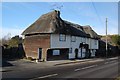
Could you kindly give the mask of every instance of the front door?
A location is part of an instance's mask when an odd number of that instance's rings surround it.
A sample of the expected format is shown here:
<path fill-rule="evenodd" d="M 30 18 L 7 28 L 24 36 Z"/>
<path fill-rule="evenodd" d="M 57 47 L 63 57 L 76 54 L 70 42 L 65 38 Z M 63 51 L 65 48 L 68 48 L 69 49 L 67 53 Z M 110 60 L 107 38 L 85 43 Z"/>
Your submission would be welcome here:
<path fill-rule="evenodd" d="M 78 49 L 76 47 L 75 52 L 75 57 L 77 60 L 78 56 Z"/>
<path fill-rule="evenodd" d="M 42 53 L 42 48 L 39 48 L 38 51 L 38 59 L 41 59 Z"/>

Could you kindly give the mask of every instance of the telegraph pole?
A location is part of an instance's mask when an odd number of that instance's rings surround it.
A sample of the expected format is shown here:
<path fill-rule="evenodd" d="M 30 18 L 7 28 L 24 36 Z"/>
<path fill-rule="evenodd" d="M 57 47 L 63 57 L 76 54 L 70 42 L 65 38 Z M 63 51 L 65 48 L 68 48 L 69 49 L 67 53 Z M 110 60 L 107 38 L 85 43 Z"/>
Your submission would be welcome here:
<path fill-rule="evenodd" d="M 106 59 L 107 57 L 108 48 L 107 45 L 108 47 L 107 42 L 108 44 L 107 37 L 108 37 L 107 34 L 107 22 L 108 22 L 106 17 Z"/>

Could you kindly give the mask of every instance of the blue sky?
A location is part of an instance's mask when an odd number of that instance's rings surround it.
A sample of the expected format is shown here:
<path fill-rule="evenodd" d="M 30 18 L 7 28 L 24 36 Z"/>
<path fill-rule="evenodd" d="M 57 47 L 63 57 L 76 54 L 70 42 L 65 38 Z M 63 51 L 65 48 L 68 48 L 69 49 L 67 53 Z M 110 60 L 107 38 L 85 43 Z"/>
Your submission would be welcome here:
<path fill-rule="evenodd" d="M 19 35 L 31 24 L 38 19 L 41 15 L 46 13 L 52 11 L 52 9 L 57 9 L 61 11 L 61 15 L 60 15 L 62 19 L 75 23 L 82 25 L 90 25 L 98 34 L 103 35 L 105 34 L 105 22 L 106 16 L 108 19 L 108 34 L 117 34 L 118 32 L 118 3 L 116 2 L 3 2 L 2 5 L 2 36 L 4 36 L 8 34 L 9 33 L 12 35 L 10 36 Z M 60 8 L 62 9 L 58 9 L 57 7 L 61 7 L 59 6 L 64 6 Z"/>

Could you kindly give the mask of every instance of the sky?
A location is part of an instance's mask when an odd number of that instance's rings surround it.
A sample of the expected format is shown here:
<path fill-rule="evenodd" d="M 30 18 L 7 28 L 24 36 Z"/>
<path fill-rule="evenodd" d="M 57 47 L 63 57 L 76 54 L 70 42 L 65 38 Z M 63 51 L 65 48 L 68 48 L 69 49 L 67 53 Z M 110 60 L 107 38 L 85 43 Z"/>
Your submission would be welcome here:
<path fill-rule="evenodd" d="M 118 33 L 120 36 L 120 15 L 118 17 Z M 118 4 L 118 14 L 120 14 L 120 2 Z"/>
<path fill-rule="evenodd" d="M 22 32 L 34 22 L 42 15 L 46 13 L 50 12 L 54 9 L 60 10 L 60 15 L 63 20 L 65 20 L 81 25 L 90 25 L 95 32 L 100 35 L 105 35 L 105 21 L 107 17 L 108 19 L 108 34 L 118 34 L 118 3 L 116 2 L 2 2 L 2 23 L 0 23 L 2 27 L 1 26 L 0 32 L 3 34 L 0 34 L 0 36 L 4 37 L 5 36 L 10 33 L 11 37 L 17 35 L 21 35 Z"/>

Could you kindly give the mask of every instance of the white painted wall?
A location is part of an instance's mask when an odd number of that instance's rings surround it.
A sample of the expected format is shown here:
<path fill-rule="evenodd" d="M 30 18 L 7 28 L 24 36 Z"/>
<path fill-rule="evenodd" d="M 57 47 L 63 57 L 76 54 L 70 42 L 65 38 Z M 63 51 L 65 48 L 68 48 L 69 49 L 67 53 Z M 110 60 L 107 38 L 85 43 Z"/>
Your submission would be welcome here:
<path fill-rule="evenodd" d="M 91 46 L 90 44 L 90 49 L 98 49 L 98 40 L 92 39 L 90 41 Z"/>
<path fill-rule="evenodd" d="M 50 44 L 50 48 L 70 48 L 70 36 L 68 35 L 66 35 L 66 41 L 60 41 L 59 38 L 59 34 L 51 34 L 50 41 L 51 39 Z"/>
<path fill-rule="evenodd" d="M 72 48 L 72 53 L 69 53 L 69 59 L 71 59 L 75 58 L 75 54 L 73 49 Z"/>
<path fill-rule="evenodd" d="M 85 54 L 86 50 L 84 49 L 82 49 L 83 54 L 82 52 L 82 58 L 85 58 Z"/>
<path fill-rule="evenodd" d="M 75 42 L 73 42 L 70 40 L 70 46 L 72 48 L 72 53 L 69 54 L 69 58 L 75 58 L 75 50 L 76 48 L 78 49 L 78 57 L 81 58 L 81 53 L 79 49 L 79 45 L 80 45 L 80 43 L 83 41 L 83 38 L 79 37 L 76 36 L 76 41 Z M 71 39 L 71 38 L 70 39 Z"/>
<path fill-rule="evenodd" d="M 72 48 L 72 53 L 69 53 L 69 58 L 75 58 L 75 51 L 76 47 L 78 50 L 79 48 L 80 43 L 85 42 L 83 43 L 89 44 L 89 49 L 98 49 L 98 40 L 93 39 L 89 38 L 80 37 L 76 36 L 76 41 L 74 42 L 71 41 L 71 36 L 70 35 L 66 35 L 66 41 L 60 41 L 59 38 L 59 34 L 51 34 L 50 41 L 51 39 L 50 43 L 50 47 L 51 49 L 58 48 Z M 78 57 L 82 58 L 81 57 L 81 54 L 79 49 Z"/>
<path fill-rule="evenodd" d="M 78 54 L 78 58 L 81 58 L 81 49 L 79 48 Z"/>

